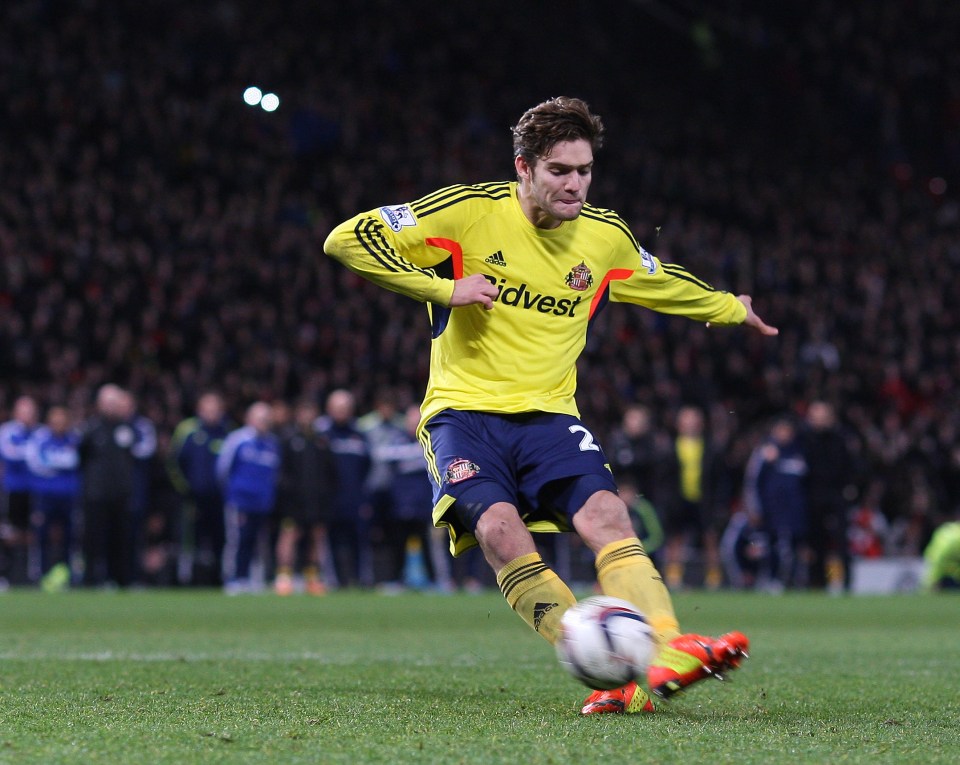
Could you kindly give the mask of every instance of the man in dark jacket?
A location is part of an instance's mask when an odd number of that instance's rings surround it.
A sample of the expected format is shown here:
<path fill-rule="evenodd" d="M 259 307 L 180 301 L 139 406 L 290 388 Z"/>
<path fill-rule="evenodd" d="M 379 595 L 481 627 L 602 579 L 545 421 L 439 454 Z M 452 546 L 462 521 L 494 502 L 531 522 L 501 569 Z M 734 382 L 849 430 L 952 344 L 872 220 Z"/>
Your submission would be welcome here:
<path fill-rule="evenodd" d="M 223 492 L 216 474 L 217 457 L 230 428 L 225 416 L 225 407 L 222 397 L 217 392 L 206 392 L 198 398 L 195 416 L 182 421 L 175 429 L 171 443 L 168 470 L 172 481 L 182 499 L 178 536 L 181 550 L 178 566 L 178 578 L 181 583 L 217 587 L 221 585 L 222 555 L 225 541 Z"/>
<path fill-rule="evenodd" d="M 318 430 L 328 441 L 334 457 L 337 479 L 337 487 L 334 497 L 329 533 L 337 576 L 341 585 L 373 586 L 374 581 L 370 529 L 372 510 L 365 488 L 371 464 L 370 446 L 366 436 L 358 429 L 354 418 L 355 402 L 353 394 L 346 390 L 334 390 L 326 401 L 326 415 L 318 420 Z"/>
<path fill-rule="evenodd" d="M 316 430 L 316 422 L 319 412 L 318 405 L 311 400 L 302 400 L 295 408 L 293 423 L 279 434 L 281 441 L 281 471 L 277 502 L 279 527 L 276 549 L 277 572 L 273 587 L 278 595 L 290 595 L 294 590 L 294 573 L 297 563 L 298 547 L 302 546 L 304 591 L 313 595 L 323 595 L 326 590 L 326 584 L 331 578 L 327 525 L 330 519 L 331 503 L 336 490 L 336 477 L 334 459 L 327 439 Z"/>
<path fill-rule="evenodd" d="M 83 584 L 89 586 L 112 584 L 125 588 L 130 582 L 130 563 L 127 552 L 130 530 L 130 517 L 135 465 L 133 450 L 137 436 L 127 417 L 126 392 L 114 384 L 106 384 L 98 392 L 95 416 L 88 421 L 82 435 L 79 450 L 83 482 L 84 569 Z"/>
<path fill-rule="evenodd" d="M 768 434 L 751 455 L 746 469 L 744 483 L 744 501 L 746 510 L 761 521 L 770 538 L 770 558 L 758 584 L 774 592 L 793 586 L 802 587 L 808 583 L 807 564 L 810 526 L 807 488 L 808 466 L 795 423 L 788 417 L 781 417 L 775 420 Z"/>
<path fill-rule="evenodd" d="M 852 436 L 844 432 L 838 424 L 833 406 L 823 401 L 810 402 L 806 415 L 806 426 L 802 434 L 804 452 L 809 471 L 807 484 L 811 525 L 810 542 L 812 558 L 810 575 L 812 587 L 826 587 L 833 592 L 839 592 L 849 588 L 850 572 L 850 559 L 848 541 L 848 512 L 852 503 L 857 474 Z"/>

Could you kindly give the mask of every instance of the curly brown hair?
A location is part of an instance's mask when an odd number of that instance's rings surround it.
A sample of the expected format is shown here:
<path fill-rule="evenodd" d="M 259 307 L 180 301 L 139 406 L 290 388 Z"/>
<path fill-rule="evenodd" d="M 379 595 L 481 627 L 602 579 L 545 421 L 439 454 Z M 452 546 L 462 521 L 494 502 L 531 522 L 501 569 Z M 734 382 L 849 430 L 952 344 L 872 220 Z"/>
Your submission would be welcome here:
<path fill-rule="evenodd" d="M 531 166 L 549 154 L 554 145 L 560 142 L 582 139 L 589 141 L 594 152 L 601 148 L 605 129 L 600 117 L 591 113 L 588 104 L 581 99 L 561 96 L 549 99 L 527 110 L 512 129 L 514 156 L 522 156 Z"/>

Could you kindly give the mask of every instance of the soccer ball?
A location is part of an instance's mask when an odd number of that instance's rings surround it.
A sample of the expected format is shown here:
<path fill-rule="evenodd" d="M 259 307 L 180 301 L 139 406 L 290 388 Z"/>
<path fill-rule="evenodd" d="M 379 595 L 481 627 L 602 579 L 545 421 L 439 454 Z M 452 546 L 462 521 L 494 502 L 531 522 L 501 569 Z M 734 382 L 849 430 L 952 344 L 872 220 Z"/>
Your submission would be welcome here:
<path fill-rule="evenodd" d="M 607 596 L 594 596 L 585 599 L 572 606 L 562 615 L 560 636 L 555 646 L 560 662 L 572 676 L 590 688 L 600 690 L 617 688 L 635 679 L 645 671 L 653 657 L 655 647 L 652 630 L 641 612 L 632 604 L 624 600 Z"/>

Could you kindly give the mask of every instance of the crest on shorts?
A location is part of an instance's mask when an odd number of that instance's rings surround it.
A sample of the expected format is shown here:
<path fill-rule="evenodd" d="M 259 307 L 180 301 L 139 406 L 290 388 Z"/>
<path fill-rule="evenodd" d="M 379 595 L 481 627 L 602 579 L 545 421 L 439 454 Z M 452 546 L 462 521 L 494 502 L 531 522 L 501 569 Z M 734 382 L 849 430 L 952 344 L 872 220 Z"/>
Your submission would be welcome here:
<path fill-rule="evenodd" d="M 584 291 L 593 285 L 593 277 L 591 271 L 582 260 L 581 263 L 572 269 L 565 278 L 565 284 L 572 289 L 579 291 Z"/>
<path fill-rule="evenodd" d="M 452 484 L 458 483 L 474 476 L 478 474 L 480 470 L 479 466 L 475 463 L 469 460 L 462 458 L 457 458 L 448 467 L 445 474 L 445 482 Z"/>

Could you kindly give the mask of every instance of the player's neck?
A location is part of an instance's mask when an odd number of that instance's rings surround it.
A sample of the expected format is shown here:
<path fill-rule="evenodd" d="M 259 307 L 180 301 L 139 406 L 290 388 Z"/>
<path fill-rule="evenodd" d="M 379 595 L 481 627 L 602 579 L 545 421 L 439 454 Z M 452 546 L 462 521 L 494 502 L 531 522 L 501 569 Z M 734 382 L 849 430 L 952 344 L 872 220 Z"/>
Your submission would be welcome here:
<path fill-rule="evenodd" d="M 517 188 L 517 195 L 520 206 L 525 216 L 535 228 L 547 230 L 555 229 L 560 226 L 563 221 L 551 215 L 538 205 L 530 191 L 529 187 L 523 181 L 519 181 Z"/>

